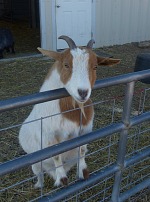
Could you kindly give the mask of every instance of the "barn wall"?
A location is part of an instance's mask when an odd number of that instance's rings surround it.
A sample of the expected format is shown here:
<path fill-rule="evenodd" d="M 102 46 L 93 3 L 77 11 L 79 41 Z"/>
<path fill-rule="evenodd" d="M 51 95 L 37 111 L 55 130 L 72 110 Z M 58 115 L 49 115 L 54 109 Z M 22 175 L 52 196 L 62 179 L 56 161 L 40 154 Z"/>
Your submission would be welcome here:
<path fill-rule="evenodd" d="M 39 0 L 40 6 L 40 22 L 41 38 L 41 47 L 45 49 L 51 50 L 55 50 L 56 48 L 53 43 L 54 43 L 53 41 L 53 37 L 55 30 L 53 28 L 53 23 L 55 23 L 55 22 L 52 18 L 52 10 L 53 0 Z M 55 40 L 56 42 L 56 39 Z"/>
<path fill-rule="evenodd" d="M 93 9 L 92 7 L 93 15 L 92 26 L 93 36 L 96 42 L 95 45 L 96 48 L 104 46 L 108 46 L 112 45 L 143 41 L 150 40 L 150 0 L 93 0 Z M 41 46 L 46 49 L 56 50 L 56 21 L 55 14 L 56 16 L 55 9 L 55 0 L 40 0 L 40 11 L 41 33 Z"/>
<path fill-rule="evenodd" d="M 150 0 L 95 0 L 96 7 L 95 10 L 96 19 L 95 20 L 95 26 L 94 37 L 96 41 L 96 45 L 97 47 L 113 45 L 118 44 L 123 44 L 133 42 L 137 42 L 141 41 L 150 40 Z"/>

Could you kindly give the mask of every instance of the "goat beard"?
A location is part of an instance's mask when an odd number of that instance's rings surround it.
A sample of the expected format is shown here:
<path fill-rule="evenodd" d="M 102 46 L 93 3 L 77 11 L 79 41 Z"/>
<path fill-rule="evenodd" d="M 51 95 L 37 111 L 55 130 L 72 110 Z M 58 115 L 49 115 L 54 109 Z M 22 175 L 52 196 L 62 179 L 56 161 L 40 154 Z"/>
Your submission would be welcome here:
<path fill-rule="evenodd" d="M 83 115 L 86 120 L 86 117 L 84 109 L 84 103 L 80 103 L 76 102 L 72 97 L 72 103 L 75 110 L 76 106 L 75 107 L 76 103 L 77 103 L 79 107 L 80 108 Z"/>

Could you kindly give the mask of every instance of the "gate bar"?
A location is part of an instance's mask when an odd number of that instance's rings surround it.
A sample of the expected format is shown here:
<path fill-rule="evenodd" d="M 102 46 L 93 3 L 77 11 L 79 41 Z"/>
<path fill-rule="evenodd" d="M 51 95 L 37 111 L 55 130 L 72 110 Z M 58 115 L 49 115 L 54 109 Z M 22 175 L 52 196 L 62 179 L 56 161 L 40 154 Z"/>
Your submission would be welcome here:
<path fill-rule="evenodd" d="M 88 143 L 91 141 L 97 140 L 98 139 L 103 138 L 112 134 L 120 131 L 125 128 L 125 125 L 122 123 L 112 124 L 108 126 L 103 128 L 76 138 L 66 141 L 54 146 L 43 149 L 39 151 L 37 151 L 31 154 L 28 154 L 26 155 L 10 161 L 0 164 L 0 176 L 14 171 L 23 167 L 28 166 L 40 161 L 54 156 L 64 152 L 71 149 Z M 131 119 L 131 126 L 139 123 L 139 119 L 140 120 L 142 124 L 142 122 L 150 120 L 150 112 L 147 112 Z"/>
<path fill-rule="evenodd" d="M 125 159 L 124 166 L 124 167 L 128 167 L 133 165 L 135 163 L 146 158 L 146 157 L 150 156 L 150 147 L 149 147 L 145 149 L 140 151 L 137 153 L 136 154 L 136 155 L 129 157 L 131 158 Z"/>
<path fill-rule="evenodd" d="M 144 115 L 145 116 L 140 115 L 135 117 L 130 120 L 130 127 L 137 125 L 144 122 L 145 121 L 146 121 L 150 120 L 150 110 L 149 112 L 145 112 Z"/>
<path fill-rule="evenodd" d="M 119 198 L 119 202 L 122 202 L 128 199 L 132 196 L 136 194 L 140 191 L 150 186 L 150 178 L 149 178 L 145 180 L 140 183 L 141 184 L 136 185 L 132 188 L 125 192 L 121 194 Z"/>
<path fill-rule="evenodd" d="M 97 183 L 104 178 L 109 176 L 113 174 L 117 171 L 119 170 L 119 165 L 118 167 L 115 163 L 114 165 L 110 166 L 109 167 L 104 169 L 101 171 L 96 172 L 90 175 L 88 179 L 86 180 L 82 180 L 78 181 L 75 183 L 67 187 L 60 190 L 60 191 L 42 198 L 42 199 L 39 200 L 39 202 L 57 202 L 63 199 L 64 199 L 70 195 L 82 190 L 83 189 L 88 186 L 90 186 Z"/>
<path fill-rule="evenodd" d="M 126 88 L 124 102 L 122 118 L 122 122 L 126 125 L 126 128 L 121 131 L 119 142 L 118 155 L 117 159 L 117 163 L 120 167 L 120 169 L 115 175 L 115 179 L 113 187 L 112 195 L 111 200 L 113 202 L 118 202 L 119 199 L 120 189 L 121 182 L 123 169 L 124 169 L 124 164 L 126 152 L 127 139 L 128 135 L 128 131 L 130 124 L 130 120 L 131 108 L 134 91 L 135 82 L 133 81 L 129 83 L 127 83 Z"/>
<path fill-rule="evenodd" d="M 13 98 L 6 100 L 4 100 L 0 101 L 0 112 L 2 112 L 18 108 L 36 104 L 41 103 L 48 101 L 50 101 L 61 98 L 69 96 L 68 92 L 63 88 L 55 90 L 36 93 L 31 95 L 16 97 L 18 98 Z M 93 89 L 97 89 L 111 86 L 120 84 L 124 84 L 129 82 L 139 80 L 141 79 L 150 77 L 150 70 L 145 70 L 143 71 L 131 73 L 126 74 L 113 77 L 99 80 L 96 81 Z"/>
<path fill-rule="evenodd" d="M 102 138 L 109 136 L 113 133 L 119 132 L 120 131 L 125 128 L 125 125 L 122 123 L 118 123 L 116 124 L 112 124 L 106 127 L 78 137 L 63 142 L 59 144 L 54 145 L 50 147 L 45 148 L 41 150 L 39 150 L 30 154 L 25 155 L 16 159 L 0 164 L 0 176 L 8 173 L 13 172 L 19 169 L 33 164 L 45 159 L 50 158 L 57 155 L 78 147 L 88 143 L 96 140 Z"/>
<path fill-rule="evenodd" d="M 82 180 L 78 181 L 74 184 L 67 187 L 63 188 L 59 191 L 53 194 L 46 196 L 39 200 L 39 202 L 48 202 L 48 201 L 52 202 L 59 201 L 70 195 L 75 193 L 88 186 L 90 186 L 93 184 L 99 183 L 102 179 L 111 175 L 118 171 L 119 171 L 120 167 L 121 166 L 117 166 L 117 164 L 114 164 L 102 170 L 91 174 L 87 180 Z M 131 164 L 135 163 L 141 159 L 141 158 L 143 159 L 148 155 L 150 154 L 150 150 L 149 148 L 142 151 L 142 155 L 141 156 L 141 152 L 127 159 L 126 158 L 126 163 L 125 168 L 126 168 Z M 146 187 L 145 185 L 144 189 Z M 126 196 L 126 193 L 125 194 Z"/>

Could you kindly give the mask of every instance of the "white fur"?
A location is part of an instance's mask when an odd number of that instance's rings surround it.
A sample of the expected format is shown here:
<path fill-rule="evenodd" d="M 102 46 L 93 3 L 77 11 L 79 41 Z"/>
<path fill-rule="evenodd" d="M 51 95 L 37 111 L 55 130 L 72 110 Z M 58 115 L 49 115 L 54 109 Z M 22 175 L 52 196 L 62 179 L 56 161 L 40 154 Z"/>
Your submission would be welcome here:
<path fill-rule="evenodd" d="M 71 79 L 67 82 L 66 86 L 65 86 L 68 92 L 74 97 L 76 101 L 80 101 L 81 98 L 80 97 L 78 93 L 78 89 L 87 90 L 88 90 L 88 94 L 86 98 L 86 100 L 88 100 L 90 96 L 91 92 L 91 85 L 89 79 L 88 65 L 89 57 L 89 53 L 87 53 L 84 49 L 82 50 L 78 48 L 76 49 L 71 51 L 71 53 L 73 57 L 73 70 Z"/>
<path fill-rule="evenodd" d="M 66 140 L 71 136 L 71 138 L 79 136 L 80 127 L 76 123 L 66 119 L 60 114 L 55 116 L 49 117 L 54 114 L 60 113 L 59 100 L 55 100 L 35 105 L 32 110 L 30 114 L 24 122 L 29 122 L 36 119 L 42 119 L 28 124 L 23 124 L 20 130 L 19 137 L 19 141 L 21 145 L 25 152 L 30 153 L 39 150 Z M 68 83 L 64 86 L 60 79 L 60 76 L 56 68 L 54 68 L 49 78 L 45 80 L 40 90 L 40 92 L 48 90 L 51 90 L 63 87 L 65 87 L 71 95 L 77 96 L 77 88 L 89 89 L 91 88 L 87 69 L 88 61 L 89 57 L 87 53 L 82 50 L 78 49 L 76 51 L 72 51 L 73 59 L 73 73 L 71 78 Z M 69 151 L 55 157 L 47 159 L 42 162 L 42 171 L 40 162 L 32 165 L 32 169 L 35 174 L 39 178 L 35 186 L 36 187 L 42 187 L 44 182 L 43 176 L 40 174 L 44 171 L 51 175 L 55 181 L 55 185 L 58 186 L 61 184 L 61 180 L 67 177 L 67 173 L 73 165 L 77 163 L 78 152 L 78 148 Z M 83 148 L 82 149 L 82 154 L 79 156 L 81 157 L 79 165 L 79 177 L 83 179 L 83 170 L 87 168 L 84 157 L 86 152 L 86 144 L 79 149 Z M 92 131 L 93 117 L 90 122 L 87 126 L 81 126 L 82 135 Z M 89 91 L 88 98 L 90 95 L 91 89 Z M 42 143 L 41 140 L 41 135 L 42 137 Z"/>

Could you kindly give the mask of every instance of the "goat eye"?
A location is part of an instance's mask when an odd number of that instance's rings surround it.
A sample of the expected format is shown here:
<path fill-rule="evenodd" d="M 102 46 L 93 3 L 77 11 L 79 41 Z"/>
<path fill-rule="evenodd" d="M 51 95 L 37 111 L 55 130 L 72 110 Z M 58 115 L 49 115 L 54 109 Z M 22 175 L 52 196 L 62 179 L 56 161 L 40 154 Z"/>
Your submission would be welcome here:
<path fill-rule="evenodd" d="M 93 68 L 95 71 L 97 69 L 97 65 L 96 64 Z"/>
<path fill-rule="evenodd" d="M 65 68 L 69 68 L 69 64 L 66 63 L 64 64 Z"/>

